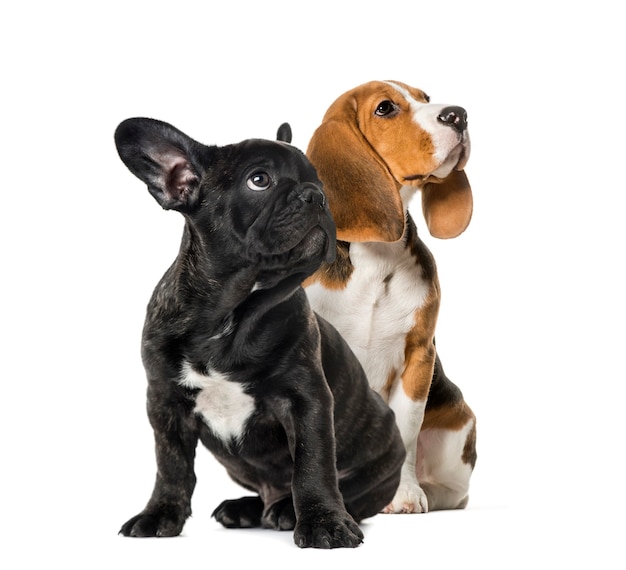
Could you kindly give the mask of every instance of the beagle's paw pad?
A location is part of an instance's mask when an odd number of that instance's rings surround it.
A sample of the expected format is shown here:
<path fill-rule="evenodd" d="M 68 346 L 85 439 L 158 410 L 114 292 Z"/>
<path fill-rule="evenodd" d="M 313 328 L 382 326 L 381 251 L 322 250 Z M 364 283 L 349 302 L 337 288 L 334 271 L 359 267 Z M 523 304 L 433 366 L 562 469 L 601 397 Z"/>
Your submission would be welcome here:
<path fill-rule="evenodd" d="M 382 512 L 387 514 L 394 513 L 428 513 L 428 500 L 424 492 L 419 485 L 400 485 L 393 500 Z"/>

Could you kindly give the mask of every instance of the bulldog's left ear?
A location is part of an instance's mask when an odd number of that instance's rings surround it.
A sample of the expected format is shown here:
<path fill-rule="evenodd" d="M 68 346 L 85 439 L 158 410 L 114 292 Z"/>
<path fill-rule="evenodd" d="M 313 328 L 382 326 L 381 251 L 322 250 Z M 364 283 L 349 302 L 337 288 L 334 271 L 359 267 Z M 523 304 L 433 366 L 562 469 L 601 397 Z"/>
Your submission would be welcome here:
<path fill-rule="evenodd" d="M 473 208 L 473 200 L 471 188 L 466 173 L 462 170 L 452 172 L 446 179 L 437 183 L 427 183 L 422 190 L 422 205 L 424 217 L 430 232 L 435 238 L 446 239 L 457 237 L 468 227 L 472 216 Z"/>
<path fill-rule="evenodd" d="M 120 157 L 129 170 L 147 185 L 151 194 L 164 209 L 174 209 L 182 212 L 191 210 L 198 202 L 199 188 L 204 169 L 201 165 L 206 162 L 202 157 L 208 149 L 174 127 L 164 122 L 146 118 L 132 118 L 121 123 L 115 131 L 115 142 Z"/>

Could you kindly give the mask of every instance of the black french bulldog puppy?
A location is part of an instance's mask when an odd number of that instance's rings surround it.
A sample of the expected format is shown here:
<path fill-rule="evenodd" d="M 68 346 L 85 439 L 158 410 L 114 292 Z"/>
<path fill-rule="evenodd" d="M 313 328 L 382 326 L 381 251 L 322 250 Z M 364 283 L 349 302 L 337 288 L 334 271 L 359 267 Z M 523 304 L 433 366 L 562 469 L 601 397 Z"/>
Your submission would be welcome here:
<path fill-rule="evenodd" d="M 335 229 L 317 173 L 302 152 L 285 142 L 253 139 L 222 147 L 202 145 L 167 123 L 141 118 L 121 122 L 114 136 L 121 160 L 140 179 L 163 208 L 180 211 L 186 220 L 179 254 L 156 287 L 147 309 L 142 344 L 142 356 L 148 380 L 147 407 L 156 442 L 157 477 L 153 492 L 144 510 L 124 524 L 119 532 L 126 536 L 178 536 L 191 512 L 191 499 L 195 484 L 194 459 L 198 439 L 217 457 L 234 481 L 257 495 L 223 502 L 212 514 L 226 527 L 267 527 L 294 531 L 294 542 L 301 547 L 356 547 L 364 536 L 356 523 L 381 511 L 394 497 L 405 452 L 392 412 L 369 386 L 360 364 L 336 330 L 312 311 L 300 283 L 324 262 L 332 259 L 335 251 Z M 289 132 L 281 129 L 278 136 L 288 140 Z"/>

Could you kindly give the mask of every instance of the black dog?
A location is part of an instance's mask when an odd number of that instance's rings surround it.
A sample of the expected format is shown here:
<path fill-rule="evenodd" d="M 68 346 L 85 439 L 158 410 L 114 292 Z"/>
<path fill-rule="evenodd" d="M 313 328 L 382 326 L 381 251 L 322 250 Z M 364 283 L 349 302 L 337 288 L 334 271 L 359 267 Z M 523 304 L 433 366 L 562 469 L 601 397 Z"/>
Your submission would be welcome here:
<path fill-rule="evenodd" d="M 336 329 L 312 312 L 300 283 L 324 262 L 332 259 L 335 251 L 335 227 L 314 169 L 302 152 L 282 141 L 250 140 L 222 147 L 201 145 L 167 123 L 146 119 L 129 119 L 119 126 L 115 135 L 118 152 L 125 165 L 144 183 L 163 208 L 181 211 L 186 221 L 179 254 L 154 291 L 148 307 L 141 352 L 148 379 L 148 415 L 155 434 L 158 471 L 153 494 L 144 510 L 124 524 L 120 532 L 126 536 L 173 536 L 179 534 L 191 512 L 190 503 L 195 484 L 194 457 L 198 439 L 215 455 L 236 482 L 259 495 L 223 502 L 213 514 L 225 527 L 264 527 L 294 530 L 294 542 L 301 547 L 356 547 L 364 538 L 356 522 L 380 512 L 391 501 L 399 481 L 404 449 L 392 413 L 369 385 L 360 365 Z"/>

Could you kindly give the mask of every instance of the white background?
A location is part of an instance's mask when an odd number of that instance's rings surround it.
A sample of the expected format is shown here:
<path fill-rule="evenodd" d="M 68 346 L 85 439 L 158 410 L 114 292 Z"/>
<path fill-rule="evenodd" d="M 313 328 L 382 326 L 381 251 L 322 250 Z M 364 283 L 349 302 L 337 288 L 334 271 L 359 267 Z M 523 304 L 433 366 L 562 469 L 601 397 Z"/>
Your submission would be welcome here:
<path fill-rule="evenodd" d="M 564 568 L 575 564 L 624 569 L 624 362 L 624 120 L 626 105 L 622 19 L 614 1 L 576 2 L 420 2 L 237 2 L 67 2 L 6 2 L 0 10 L 1 105 L 0 138 L 1 345 L 0 565 L 4 568 L 114 568 L 233 567 L 404 566 L 420 568 Z M 396 79 L 424 89 L 434 102 L 463 105 L 468 111 L 473 148 L 467 171 L 474 190 L 475 212 L 470 228 L 458 239 L 444 242 L 428 237 L 417 198 L 413 210 L 422 236 L 437 257 L 444 296 L 436 339 L 447 372 L 460 386 L 479 419 L 479 456 L 467 511 L 375 517 L 364 523 L 365 543 L 355 551 L 300 551 L 288 532 L 223 530 L 209 515 L 220 500 L 243 495 L 205 451 L 199 448 L 194 513 L 181 538 L 136 540 L 116 536 L 121 523 L 142 509 L 151 492 L 154 475 L 152 436 L 145 414 L 145 382 L 138 349 L 145 306 L 154 285 L 176 254 L 183 221 L 175 212 L 163 212 L 117 157 L 112 138 L 117 123 L 130 116 L 148 116 L 168 121 L 203 143 L 225 144 L 251 137 L 273 138 L 280 122 L 291 122 L 295 145 L 304 149 L 329 104 L 344 91 L 372 79 Z"/>

